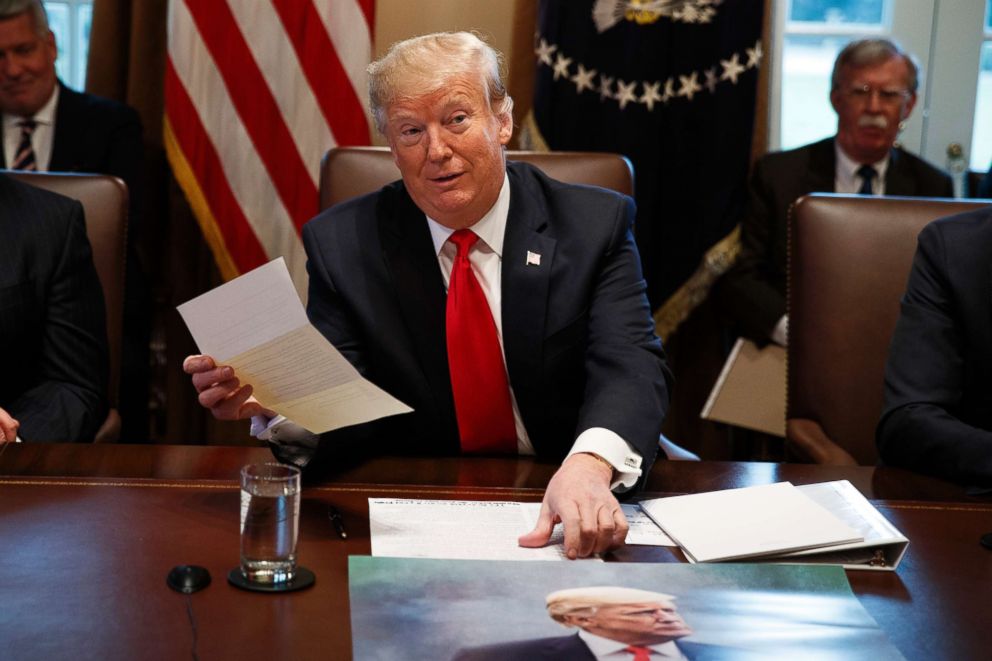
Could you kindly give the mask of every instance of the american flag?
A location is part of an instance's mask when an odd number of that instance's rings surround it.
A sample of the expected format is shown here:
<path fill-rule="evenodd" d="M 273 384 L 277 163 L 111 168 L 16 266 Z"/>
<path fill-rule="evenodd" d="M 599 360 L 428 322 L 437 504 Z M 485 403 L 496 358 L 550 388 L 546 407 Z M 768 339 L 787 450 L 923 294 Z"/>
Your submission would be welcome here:
<path fill-rule="evenodd" d="M 168 56 L 166 72 L 164 137 L 168 159 L 226 279 L 237 276 L 278 256 L 284 257 L 299 291 L 306 290 L 305 258 L 298 231 L 317 211 L 320 160 L 331 146 L 369 144 L 365 72 L 371 53 L 374 0 L 171 0 L 168 15 Z"/>

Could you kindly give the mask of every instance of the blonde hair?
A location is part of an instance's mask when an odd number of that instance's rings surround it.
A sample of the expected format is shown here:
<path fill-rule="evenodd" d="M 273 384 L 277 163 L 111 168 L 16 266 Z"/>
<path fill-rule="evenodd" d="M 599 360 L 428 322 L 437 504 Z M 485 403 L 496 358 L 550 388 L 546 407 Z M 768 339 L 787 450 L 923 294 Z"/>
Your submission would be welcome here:
<path fill-rule="evenodd" d="M 452 78 L 478 76 L 490 109 L 496 115 L 512 113 L 513 102 L 504 85 L 505 62 L 502 55 L 472 32 L 440 32 L 412 38 L 394 44 L 384 56 L 369 65 L 368 70 L 370 105 L 373 118 L 380 133 L 384 133 L 386 121 L 386 108 L 398 98 L 429 93 L 439 90 Z"/>
<path fill-rule="evenodd" d="M 668 594 L 632 588 L 608 586 L 596 586 L 559 590 L 546 596 L 546 606 L 549 616 L 556 621 L 569 627 L 566 616 L 590 616 L 595 614 L 600 606 L 649 602 L 655 602 L 674 605 L 675 597 Z"/>

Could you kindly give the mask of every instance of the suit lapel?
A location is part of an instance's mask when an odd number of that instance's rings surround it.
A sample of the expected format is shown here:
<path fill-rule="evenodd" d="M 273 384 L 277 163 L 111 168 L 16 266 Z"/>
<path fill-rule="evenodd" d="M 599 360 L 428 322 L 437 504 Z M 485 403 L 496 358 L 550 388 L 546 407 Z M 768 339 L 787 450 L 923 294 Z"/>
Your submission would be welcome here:
<path fill-rule="evenodd" d="M 510 205 L 502 255 L 502 324 L 504 347 L 510 380 L 519 402 L 522 394 L 536 383 L 541 362 L 551 275 L 555 256 L 556 240 L 546 233 L 549 212 L 531 177 L 523 170 L 516 170 L 511 165 L 508 169 L 511 191 Z"/>
<path fill-rule="evenodd" d="M 447 358 L 445 326 L 446 295 L 442 277 L 424 214 L 414 204 L 399 183 L 383 192 L 377 207 L 377 218 L 384 256 L 397 295 L 400 311 L 408 329 L 424 375 L 435 397 L 442 420 L 455 420 Z"/>
<path fill-rule="evenodd" d="M 56 106 L 54 131 L 51 156 L 49 164 L 49 171 L 64 172 L 71 172 L 80 170 L 81 165 L 73 149 L 79 144 L 86 128 L 78 124 L 79 115 L 77 99 L 79 94 L 67 88 L 59 81 L 59 98 Z"/>
<path fill-rule="evenodd" d="M 890 152 L 890 159 L 886 174 L 886 184 L 885 191 L 886 195 L 907 196 L 911 196 L 916 194 L 916 180 L 908 170 L 906 166 L 906 159 L 902 157 L 900 150 L 893 148 Z"/>
<path fill-rule="evenodd" d="M 814 144 L 811 149 L 809 167 L 807 171 L 803 176 L 802 190 L 809 192 L 834 192 L 836 180 L 836 155 L 833 139 L 826 139 Z"/>

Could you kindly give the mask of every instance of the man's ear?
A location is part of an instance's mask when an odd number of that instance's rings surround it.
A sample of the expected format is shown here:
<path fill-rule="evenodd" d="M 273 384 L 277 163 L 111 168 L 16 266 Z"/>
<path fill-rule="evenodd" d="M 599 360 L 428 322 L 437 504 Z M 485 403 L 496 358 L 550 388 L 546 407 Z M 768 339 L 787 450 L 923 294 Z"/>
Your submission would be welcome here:
<path fill-rule="evenodd" d="M 500 124 L 499 130 L 498 132 L 499 142 L 502 146 L 506 146 L 509 142 L 513 133 L 513 121 L 512 114 L 507 111 L 496 116 Z"/>
<path fill-rule="evenodd" d="M 917 100 L 917 96 L 916 92 L 912 92 L 910 96 L 907 100 L 903 107 L 900 119 L 905 121 L 909 117 L 914 107 Z"/>

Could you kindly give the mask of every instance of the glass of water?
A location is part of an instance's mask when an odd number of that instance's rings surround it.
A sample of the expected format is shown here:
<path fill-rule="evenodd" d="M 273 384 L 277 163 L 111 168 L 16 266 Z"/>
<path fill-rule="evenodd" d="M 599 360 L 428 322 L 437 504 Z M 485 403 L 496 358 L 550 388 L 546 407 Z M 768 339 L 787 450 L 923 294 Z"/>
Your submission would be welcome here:
<path fill-rule="evenodd" d="M 300 470 L 296 467 L 273 463 L 245 465 L 241 470 L 240 555 L 240 571 L 247 581 L 259 584 L 277 584 L 293 580 L 296 572 L 296 550 L 299 526 L 300 492 Z"/>

